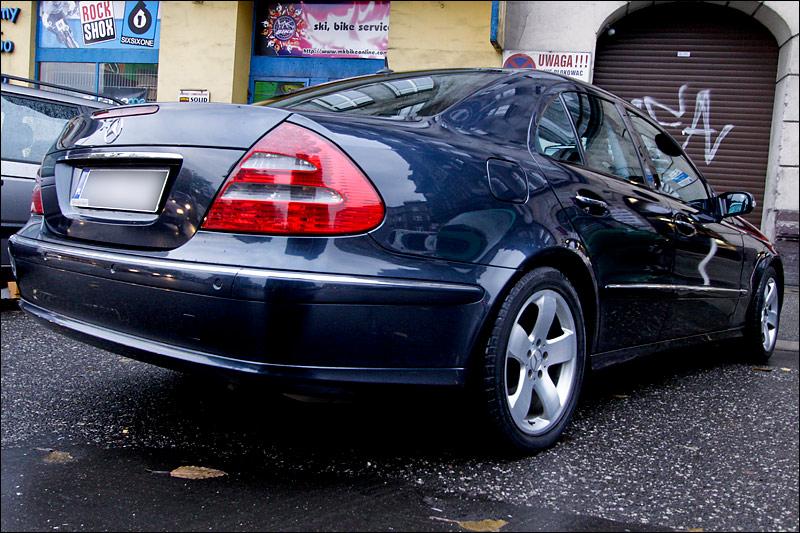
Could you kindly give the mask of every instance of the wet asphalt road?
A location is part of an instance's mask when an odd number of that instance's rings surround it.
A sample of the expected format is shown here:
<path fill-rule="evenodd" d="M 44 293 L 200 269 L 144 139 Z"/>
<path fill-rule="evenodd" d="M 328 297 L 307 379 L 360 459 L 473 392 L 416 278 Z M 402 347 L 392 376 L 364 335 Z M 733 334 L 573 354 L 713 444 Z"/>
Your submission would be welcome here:
<path fill-rule="evenodd" d="M 457 521 L 494 519 L 508 522 L 501 530 L 655 530 L 701 528 L 707 530 L 798 530 L 798 354 L 778 352 L 767 368 L 757 369 L 730 354 L 703 348 L 657 356 L 596 373 L 563 440 L 552 449 L 528 458 L 495 457 L 461 396 L 398 390 L 348 403 L 299 403 L 250 386 L 233 386 L 138 363 L 81 344 L 44 329 L 18 311 L 2 312 L 2 530 L 220 530 L 243 529 L 317 530 L 464 530 Z M 183 464 L 220 468 L 228 475 L 214 479 L 186 480 L 170 477 L 167 472 Z M 67 462 L 46 463 L 51 450 L 70 453 Z"/>

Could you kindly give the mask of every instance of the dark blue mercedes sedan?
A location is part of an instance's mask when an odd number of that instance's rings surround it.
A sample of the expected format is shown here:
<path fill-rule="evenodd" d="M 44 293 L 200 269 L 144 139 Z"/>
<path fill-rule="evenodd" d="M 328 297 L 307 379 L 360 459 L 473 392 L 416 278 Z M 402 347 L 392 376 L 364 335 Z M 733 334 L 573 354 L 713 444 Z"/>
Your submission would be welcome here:
<path fill-rule="evenodd" d="M 102 110 L 72 119 L 44 160 L 33 196 L 30 220 L 9 244 L 25 310 L 54 328 L 102 347 L 163 366 L 258 377 L 278 391 L 297 386 L 348 387 L 367 383 L 467 387 L 483 407 L 483 419 L 506 448 L 528 451 L 553 445 L 570 420 L 587 370 L 665 348 L 741 336 L 741 348 L 765 360 L 774 350 L 783 290 L 783 265 L 772 244 L 741 216 L 754 208 L 749 192 L 714 192 L 680 146 L 648 116 L 605 91 L 561 76 L 528 70 L 468 69 L 373 75 L 316 86 L 254 106 L 218 104 L 150 104 Z"/>

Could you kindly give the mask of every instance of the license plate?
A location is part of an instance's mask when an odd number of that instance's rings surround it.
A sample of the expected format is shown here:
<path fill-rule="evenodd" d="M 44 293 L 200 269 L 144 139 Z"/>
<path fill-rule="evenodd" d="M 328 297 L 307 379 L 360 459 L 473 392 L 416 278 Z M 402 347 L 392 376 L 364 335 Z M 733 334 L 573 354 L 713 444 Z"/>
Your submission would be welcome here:
<path fill-rule="evenodd" d="M 145 169 L 123 168 L 106 169 L 100 168 L 85 168 L 80 171 L 76 185 L 70 199 L 70 206 L 85 209 L 97 209 L 153 213 L 157 211 L 166 184 L 169 169 Z"/>

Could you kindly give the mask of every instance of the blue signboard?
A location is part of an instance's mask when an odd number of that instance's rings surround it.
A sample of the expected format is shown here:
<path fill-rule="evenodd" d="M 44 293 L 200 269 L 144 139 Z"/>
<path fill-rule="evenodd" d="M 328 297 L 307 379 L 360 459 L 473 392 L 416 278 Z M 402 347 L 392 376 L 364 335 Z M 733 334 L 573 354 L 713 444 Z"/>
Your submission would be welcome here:
<path fill-rule="evenodd" d="M 157 25 L 158 1 L 126 1 L 124 17 L 122 21 L 123 25 L 120 40 L 121 44 L 125 45 L 142 46 L 153 48 L 155 43 L 157 31 Z"/>
<path fill-rule="evenodd" d="M 39 1 L 39 49 L 113 49 L 117 50 L 150 48 L 155 50 L 159 49 L 159 1 Z"/>

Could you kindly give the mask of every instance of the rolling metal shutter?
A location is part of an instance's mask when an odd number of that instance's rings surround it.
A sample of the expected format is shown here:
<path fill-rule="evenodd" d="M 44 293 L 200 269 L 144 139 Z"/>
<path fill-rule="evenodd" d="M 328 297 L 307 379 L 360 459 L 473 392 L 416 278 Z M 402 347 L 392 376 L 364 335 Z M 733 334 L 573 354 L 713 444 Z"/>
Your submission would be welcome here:
<path fill-rule="evenodd" d="M 658 120 L 679 142 L 684 143 L 687 152 L 717 192 L 743 190 L 754 193 L 758 207 L 746 218 L 759 227 L 761 221 L 778 55 L 778 47 L 770 32 L 749 16 L 734 9 L 700 3 L 672 3 L 635 12 L 613 25 L 613 37 L 606 32 L 598 39 L 593 83 L 632 102 Z"/>

